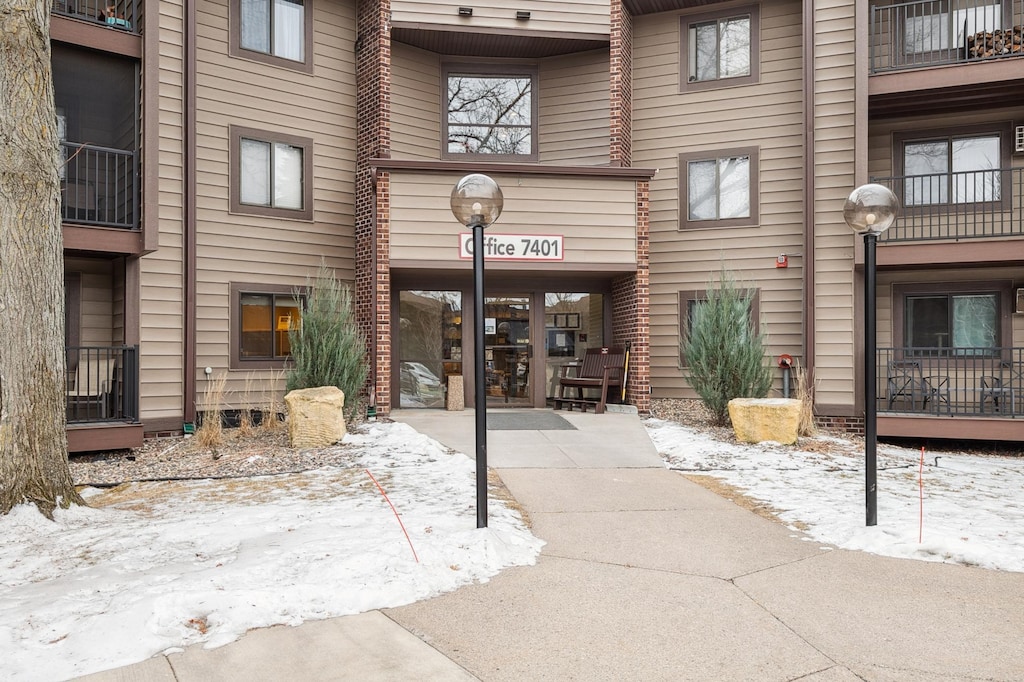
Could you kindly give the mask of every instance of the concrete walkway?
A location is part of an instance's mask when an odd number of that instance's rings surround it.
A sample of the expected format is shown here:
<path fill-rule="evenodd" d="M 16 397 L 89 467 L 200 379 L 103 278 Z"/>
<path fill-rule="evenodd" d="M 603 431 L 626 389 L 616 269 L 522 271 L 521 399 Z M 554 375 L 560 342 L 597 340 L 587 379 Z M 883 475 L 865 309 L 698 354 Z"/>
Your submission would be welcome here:
<path fill-rule="evenodd" d="M 531 518 L 535 534 L 548 541 L 536 566 L 508 569 L 488 582 L 404 607 L 326 621 L 255 631 L 233 644 L 209 652 L 198 648 L 89 678 L 99 680 L 804 680 L 819 682 L 854 680 L 1024 680 L 1024 575 L 889 558 L 825 547 L 743 509 L 659 465 L 650 444 L 632 440 L 643 429 L 636 415 L 565 415 L 578 429 L 575 442 L 544 431 L 510 441 L 489 433 L 490 462 Z M 472 414 L 437 414 L 395 415 L 452 447 L 472 437 Z M 591 451 L 590 429 L 599 434 L 600 450 Z"/>

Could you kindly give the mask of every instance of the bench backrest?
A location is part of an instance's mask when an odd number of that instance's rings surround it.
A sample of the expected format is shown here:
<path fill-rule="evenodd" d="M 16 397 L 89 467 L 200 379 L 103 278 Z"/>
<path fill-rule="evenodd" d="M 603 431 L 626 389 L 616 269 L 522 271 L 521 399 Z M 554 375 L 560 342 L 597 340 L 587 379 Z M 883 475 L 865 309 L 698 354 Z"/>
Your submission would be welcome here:
<path fill-rule="evenodd" d="M 579 371 L 579 378 L 601 379 L 606 366 L 613 368 L 609 375 L 611 381 L 621 381 L 625 360 L 625 350 L 620 347 L 603 347 L 599 348 L 588 348 Z"/>

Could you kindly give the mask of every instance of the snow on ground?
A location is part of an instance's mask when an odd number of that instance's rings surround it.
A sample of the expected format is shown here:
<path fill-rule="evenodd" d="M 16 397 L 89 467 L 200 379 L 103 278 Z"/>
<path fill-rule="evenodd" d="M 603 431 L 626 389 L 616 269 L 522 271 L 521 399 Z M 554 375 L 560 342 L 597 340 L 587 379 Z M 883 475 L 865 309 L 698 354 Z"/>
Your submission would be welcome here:
<path fill-rule="evenodd" d="M 648 432 L 669 468 L 718 478 L 777 510 L 779 518 L 816 541 L 887 556 L 959 563 L 1009 571 L 1024 571 L 1024 461 L 1017 458 L 925 450 L 923 472 L 921 451 L 879 443 L 877 451 L 877 526 L 865 526 L 865 475 L 863 443 L 832 437 L 802 438 L 796 447 L 767 442 L 756 445 L 724 443 L 677 423 L 651 419 L 645 421 Z"/>
<path fill-rule="evenodd" d="M 122 666 L 198 642 L 212 648 L 233 641 L 249 629 L 332 617 L 409 603 L 488 578 L 507 566 L 534 564 L 543 543 L 529 532 L 518 513 L 491 497 L 489 529 L 475 529 L 474 462 L 403 425 L 377 423 L 345 438 L 348 465 L 303 473 L 229 480 L 130 484 L 110 491 L 88 490 L 91 507 L 57 512 L 55 524 L 25 505 L 0 520 L 0 676 L 5 680 L 57 680 Z M 650 419 L 644 425 L 670 468 L 721 479 L 777 510 L 780 518 L 818 542 L 890 556 L 971 564 L 994 569 L 1024 572 L 1024 462 L 1013 458 L 927 451 L 922 473 L 920 451 L 879 444 L 878 526 L 865 528 L 863 444 L 830 436 L 802 440 L 798 446 L 729 444 L 675 423 Z M 367 471 L 377 479 L 397 508 L 410 538 L 404 532 Z"/>
<path fill-rule="evenodd" d="M 346 437 L 344 448 L 352 452 L 350 466 L 293 474 L 230 480 L 132 484 L 112 491 L 87 490 L 92 507 L 56 512 L 56 523 L 46 520 L 33 507 L 23 506 L 0 518 L 0 676 L 5 680 L 58 680 L 135 663 L 159 653 L 199 642 L 211 648 L 231 642 L 251 628 L 321 619 L 410 603 L 489 578 L 507 566 L 534 564 L 543 543 L 529 532 L 518 513 L 493 496 L 489 506 L 489 529 L 476 529 L 474 462 L 403 425 L 378 423 Z M 400 515 L 410 540 L 368 473 L 378 480 Z"/>

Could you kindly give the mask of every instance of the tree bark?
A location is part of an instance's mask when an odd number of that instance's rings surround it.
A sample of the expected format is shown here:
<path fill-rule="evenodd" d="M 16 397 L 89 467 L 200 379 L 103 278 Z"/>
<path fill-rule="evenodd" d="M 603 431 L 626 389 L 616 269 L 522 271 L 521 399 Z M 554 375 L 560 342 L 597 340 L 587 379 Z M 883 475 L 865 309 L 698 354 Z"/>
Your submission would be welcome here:
<path fill-rule="evenodd" d="M 51 519 L 54 508 L 84 503 L 73 487 L 68 462 L 66 434 L 63 263 L 57 135 L 49 38 L 50 0 L 0 0 L 0 315 L 4 330 L 0 351 L 0 515 L 23 503 L 32 503 Z"/>

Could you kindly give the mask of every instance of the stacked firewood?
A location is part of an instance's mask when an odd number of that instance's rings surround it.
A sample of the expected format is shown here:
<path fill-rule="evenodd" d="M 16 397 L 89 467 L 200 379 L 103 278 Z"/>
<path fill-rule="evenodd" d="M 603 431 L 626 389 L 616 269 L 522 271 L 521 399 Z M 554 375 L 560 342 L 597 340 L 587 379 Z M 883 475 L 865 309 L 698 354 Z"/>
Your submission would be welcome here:
<path fill-rule="evenodd" d="M 1022 42 L 1023 26 L 1015 26 L 1011 29 L 988 31 L 983 31 L 967 37 L 966 46 L 968 58 L 985 58 L 1014 53 L 1021 53 L 1024 49 Z"/>

